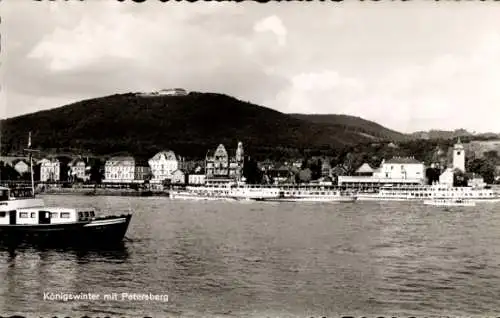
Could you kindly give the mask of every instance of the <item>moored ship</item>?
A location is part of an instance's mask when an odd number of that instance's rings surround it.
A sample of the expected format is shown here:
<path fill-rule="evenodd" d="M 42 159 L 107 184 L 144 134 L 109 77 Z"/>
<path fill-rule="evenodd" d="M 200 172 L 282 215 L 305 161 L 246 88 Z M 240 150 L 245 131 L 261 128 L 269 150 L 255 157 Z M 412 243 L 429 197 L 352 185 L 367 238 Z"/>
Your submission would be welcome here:
<path fill-rule="evenodd" d="M 298 202 L 353 202 L 357 199 L 353 193 L 346 192 L 334 187 L 328 187 L 316 185 L 275 186 L 269 185 L 226 184 L 228 185 L 223 185 L 196 187 L 187 187 L 186 191 L 172 191 L 172 198 L 184 199 L 207 200 L 219 200 L 224 199 L 229 200 L 262 201 L 285 202 L 289 201 Z"/>
<path fill-rule="evenodd" d="M 93 209 L 87 208 L 46 207 L 43 200 L 34 197 L 33 192 L 28 189 L 11 189 L 4 187 L 0 187 L 0 242 L 15 245 L 25 243 L 36 245 L 81 246 L 106 246 L 121 242 L 125 236 L 131 219 L 131 214 L 125 214 L 117 216 L 109 216 L 97 217 Z"/>
<path fill-rule="evenodd" d="M 38 246 L 63 246 L 78 247 L 89 246 L 100 247 L 114 245 L 123 241 L 129 225 L 132 215 L 127 214 L 97 217 L 94 208 L 46 207 L 44 201 L 35 197 L 35 189 L 33 177 L 33 162 L 31 153 L 35 151 L 31 149 L 31 132 L 28 140 L 28 149 L 24 149 L 30 154 L 31 187 L 16 188 L 0 187 L 0 243 L 10 246 L 16 246 L 22 244 L 26 244 Z"/>
<path fill-rule="evenodd" d="M 377 192 L 365 193 L 358 193 L 357 196 L 358 200 L 379 201 L 420 201 L 434 199 L 460 199 L 478 202 L 496 202 L 500 201 L 500 196 L 490 188 L 486 187 L 454 187 L 450 185 L 435 184 L 433 185 L 411 186 L 385 186 L 380 188 Z"/>
<path fill-rule="evenodd" d="M 356 196 L 352 193 L 344 191 L 334 187 L 316 186 L 287 186 L 279 188 L 277 197 L 272 197 L 260 199 L 262 201 L 287 202 L 352 202 L 356 201 Z"/>

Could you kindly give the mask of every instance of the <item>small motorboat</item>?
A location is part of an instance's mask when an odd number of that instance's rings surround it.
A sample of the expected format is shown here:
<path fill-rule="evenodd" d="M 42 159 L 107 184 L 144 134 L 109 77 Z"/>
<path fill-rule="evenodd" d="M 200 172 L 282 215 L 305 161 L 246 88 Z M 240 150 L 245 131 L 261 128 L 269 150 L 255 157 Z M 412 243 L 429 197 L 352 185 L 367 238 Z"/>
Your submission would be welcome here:
<path fill-rule="evenodd" d="M 110 245 L 121 242 L 124 238 L 131 219 L 132 214 L 125 214 L 114 216 L 96 216 L 95 210 L 91 208 L 47 207 L 42 200 L 34 197 L 33 192 L 28 189 L 11 189 L 4 187 L 0 187 L 0 242 L 15 245 L 25 243 L 36 245 L 50 245 L 79 246 L 92 245 L 97 247 Z"/>
<path fill-rule="evenodd" d="M 127 214 L 97 217 L 93 208 L 46 207 L 43 200 L 35 197 L 35 189 L 32 169 L 33 165 L 31 153 L 37 150 L 31 150 L 31 134 L 30 132 L 27 150 L 30 154 L 31 187 L 0 187 L 0 244 L 11 246 L 26 243 L 30 245 L 84 246 L 91 245 L 97 247 L 107 246 L 122 242 L 128 228 L 132 215 Z"/>

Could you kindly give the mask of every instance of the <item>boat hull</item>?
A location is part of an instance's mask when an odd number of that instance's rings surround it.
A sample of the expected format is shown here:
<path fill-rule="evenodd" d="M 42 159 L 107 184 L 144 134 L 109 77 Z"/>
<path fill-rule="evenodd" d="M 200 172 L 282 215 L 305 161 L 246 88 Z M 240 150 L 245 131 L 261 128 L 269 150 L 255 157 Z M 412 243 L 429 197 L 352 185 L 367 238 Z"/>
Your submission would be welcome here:
<path fill-rule="evenodd" d="M 0 244 L 5 245 L 21 245 L 25 244 L 41 246 L 73 246 L 77 247 L 90 246 L 98 247 L 101 246 L 109 246 L 122 243 L 131 220 L 131 214 L 126 215 L 105 217 L 98 218 L 89 222 L 77 222 L 66 224 L 48 224 L 26 225 L 0 225 Z"/>
<path fill-rule="evenodd" d="M 259 201 L 280 202 L 317 202 L 340 203 L 347 203 L 351 202 L 351 203 L 356 201 L 356 197 L 344 197 L 346 198 L 338 197 L 333 198 L 323 197 L 279 197 L 275 198 L 257 198 L 253 200 Z"/>
<path fill-rule="evenodd" d="M 429 200 L 428 198 L 416 197 L 390 197 L 386 196 L 368 195 L 358 195 L 357 200 L 362 201 L 411 201 L 420 202 L 424 201 Z M 443 199 L 447 200 L 458 199 L 465 199 L 473 202 L 480 203 L 495 203 L 500 202 L 500 198 L 494 197 L 496 198 L 482 198 L 460 197 L 435 197 L 435 199 Z"/>
<path fill-rule="evenodd" d="M 170 197 L 171 199 L 180 200 L 194 200 L 207 201 L 224 200 L 233 201 L 237 199 L 237 198 L 229 196 L 213 195 L 205 195 L 193 193 L 171 193 Z"/>

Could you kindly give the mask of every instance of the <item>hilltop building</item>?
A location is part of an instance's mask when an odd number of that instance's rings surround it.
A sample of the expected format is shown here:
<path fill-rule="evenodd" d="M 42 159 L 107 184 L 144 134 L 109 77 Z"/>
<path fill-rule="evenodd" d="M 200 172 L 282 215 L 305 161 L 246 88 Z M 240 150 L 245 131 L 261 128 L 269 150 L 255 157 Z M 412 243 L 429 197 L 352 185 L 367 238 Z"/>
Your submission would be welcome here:
<path fill-rule="evenodd" d="M 181 88 L 172 88 L 168 89 L 162 89 L 158 91 L 146 92 L 137 93 L 136 96 L 143 97 L 148 97 L 169 96 L 186 96 L 189 94 L 188 93 L 185 89 Z"/>
<path fill-rule="evenodd" d="M 159 91 L 158 90 L 158 95 L 177 96 L 184 96 L 188 95 L 188 93 L 185 89 L 181 88 L 172 88 L 170 89 L 163 89 Z"/>

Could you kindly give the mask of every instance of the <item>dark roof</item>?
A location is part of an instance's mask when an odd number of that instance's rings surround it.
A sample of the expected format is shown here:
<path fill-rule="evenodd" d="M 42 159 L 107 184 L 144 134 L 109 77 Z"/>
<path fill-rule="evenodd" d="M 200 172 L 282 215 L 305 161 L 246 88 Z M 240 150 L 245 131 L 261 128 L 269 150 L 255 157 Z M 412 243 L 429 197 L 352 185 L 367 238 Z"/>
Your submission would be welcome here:
<path fill-rule="evenodd" d="M 386 161 L 385 162 L 385 163 L 392 164 L 419 164 L 423 163 L 417 160 L 413 157 L 394 157 Z"/>
<path fill-rule="evenodd" d="M 138 167 L 149 167 L 149 164 L 147 159 L 141 158 L 136 158 L 135 161 L 135 166 Z"/>

